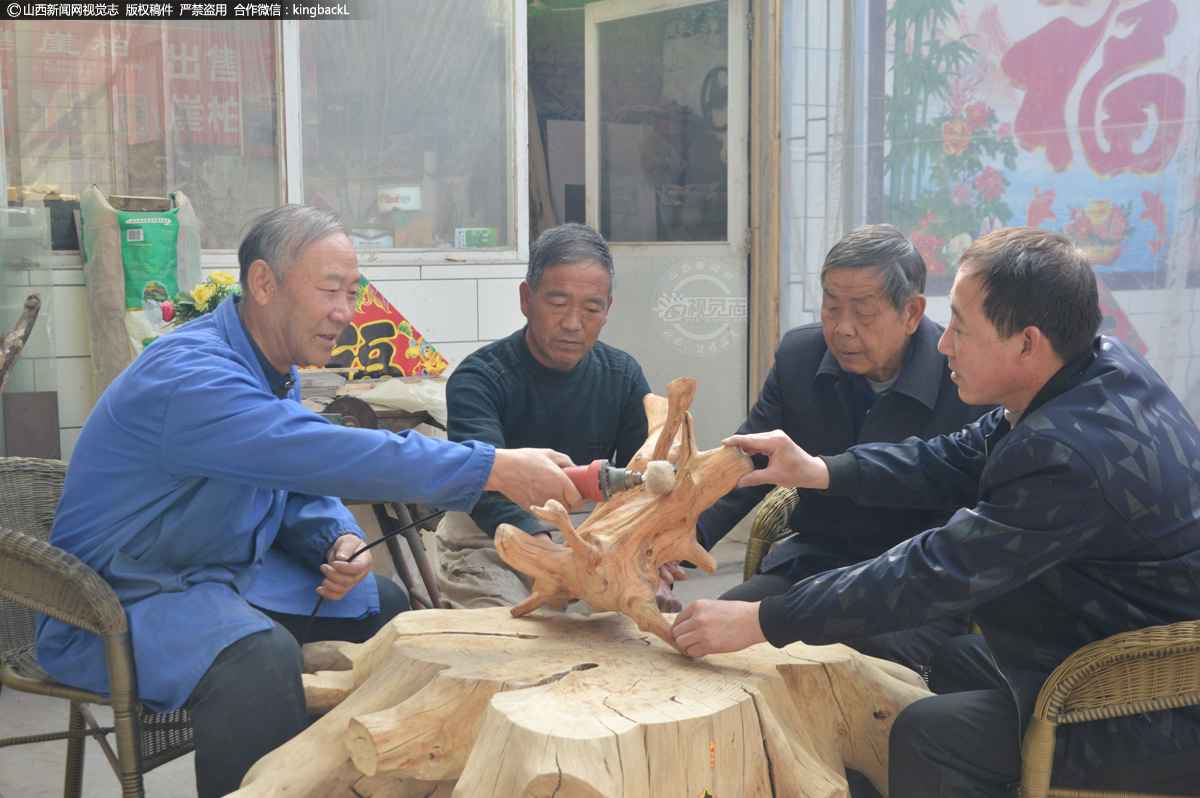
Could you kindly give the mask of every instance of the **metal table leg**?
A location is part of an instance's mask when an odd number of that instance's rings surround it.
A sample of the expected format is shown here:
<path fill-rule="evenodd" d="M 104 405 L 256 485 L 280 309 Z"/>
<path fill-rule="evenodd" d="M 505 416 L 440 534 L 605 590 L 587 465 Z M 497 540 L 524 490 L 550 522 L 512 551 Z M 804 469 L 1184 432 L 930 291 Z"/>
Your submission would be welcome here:
<path fill-rule="evenodd" d="M 388 549 L 396 572 L 406 589 L 413 609 L 431 608 L 435 606 L 430 599 L 417 590 L 397 539 L 392 537 L 387 539 L 385 544 Z M 411 522 L 406 509 L 399 520 L 395 519 L 387 512 L 386 505 L 382 503 L 373 503 L 372 508 L 379 524 L 381 533 L 385 536 Z M 393 503 L 393 507 L 404 507 Z M 400 533 L 404 535 L 407 540 L 407 533 Z"/>
<path fill-rule="evenodd" d="M 409 544 L 409 549 L 414 561 L 417 566 L 427 593 L 431 599 L 434 607 L 441 607 L 441 597 L 431 565 L 427 557 L 420 528 L 411 528 L 401 534 Z M 391 505 L 397 514 L 400 526 L 406 526 L 412 523 L 412 519 L 406 505 L 396 502 Z"/>

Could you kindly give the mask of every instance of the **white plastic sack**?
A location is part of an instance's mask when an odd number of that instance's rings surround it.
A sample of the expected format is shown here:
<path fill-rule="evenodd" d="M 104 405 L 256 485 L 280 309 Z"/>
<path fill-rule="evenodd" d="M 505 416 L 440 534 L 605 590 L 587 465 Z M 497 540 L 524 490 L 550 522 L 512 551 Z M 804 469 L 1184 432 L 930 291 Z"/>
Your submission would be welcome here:
<path fill-rule="evenodd" d="M 425 380 L 410 382 L 398 379 L 391 379 L 368 391 L 358 394 L 358 398 L 370 404 L 400 410 L 411 413 L 426 411 L 443 427 L 447 425 L 447 414 L 445 392 L 446 380 Z"/>

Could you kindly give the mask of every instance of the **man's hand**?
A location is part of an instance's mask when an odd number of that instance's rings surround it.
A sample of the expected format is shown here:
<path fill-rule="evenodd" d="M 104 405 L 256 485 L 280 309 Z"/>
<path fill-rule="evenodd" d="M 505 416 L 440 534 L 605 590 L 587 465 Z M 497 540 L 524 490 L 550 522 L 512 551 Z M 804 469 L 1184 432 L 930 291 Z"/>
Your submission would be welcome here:
<path fill-rule="evenodd" d="M 491 473 L 484 490 L 499 491 L 523 510 L 544 505 L 551 499 L 557 500 L 569 511 L 580 511 L 583 506 L 583 498 L 562 469 L 573 464 L 568 456 L 549 449 L 505 449 L 497 448 Z"/>
<path fill-rule="evenodd" d="M 656 603 L 660 612 L 665 613 L 679 613 L 682 609 L 682 604 L 672 591 L 671 586 L 665 582 L 661 582 L 655 596 Z"/>
<path fill-rule="evenodd" d="M 709 654 L 736 652 L 755 644 L 766 642 L 758 620 L 759 602 L 722 601 L 701 599 L 691 603 L 677 618 L 671 629 L 672 637 L 683 652 L 692 657 L 701 657 Z"/>
<path fill-rule="evenodd" d="M 787 487 L 812 488 L 822 490 L 828 488 L 830 480 L 828 469 L 824 461 L 807 453 L 796 444 L 782 431 L 776 430 L 771 432 L 743 435 L 734 435 L 721 441 L 726 445 L 736 446 L 749 454 L 764 454 L 768 456 L 769 462 L 766 468 L 754 471 L 742 477 L 738 483 L 740 487 L 768 484 Z"/>
<path fill-rule="evenodd" d="M 325 578 L 317 590 L 318 594 L 327 599 L 336 601 L 341 599 L 348 591 L 364 579 L 370 571 L 373 560 L 370 550 L 365 551 L 350 562 L 349 558 L 365 544 L 363 540 L 354 534 L 344 534 L 338 538 L 330 548 L 326 556 L 327 563 L 321 565 L 320 569 Z"/>
<path fill-rule="evenodd" d="M 665 613 L 679 613 L 682 609 L 682 604 L 674 594 L 671 587 L 675 581 L 683 581 L 687 580 L 687 575 L 678 564 L 678 560 L 671 560 L 659 567 L 660 584 L 655 596 L 656 601 L 659 611 Z"/>

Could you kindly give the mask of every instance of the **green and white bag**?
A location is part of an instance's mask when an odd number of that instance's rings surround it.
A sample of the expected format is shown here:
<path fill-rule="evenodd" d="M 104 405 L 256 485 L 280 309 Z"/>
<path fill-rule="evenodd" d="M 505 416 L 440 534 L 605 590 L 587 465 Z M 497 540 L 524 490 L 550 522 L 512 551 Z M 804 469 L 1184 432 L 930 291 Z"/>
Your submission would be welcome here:
<path fill-rule="evenodd" d="M 87 291 L 89 326 L 97 395 L 151 342 L 169 329 L 162 319 L 161 302 L 173 296 L 182 286 L 193 286 L 202 279 L 198 222 L 189 200 L 179 191 L 171 195 L 174 207 L 165 212 L 116 211 L 96 186 L 92 186 L 80 196 L 82 227 L 81 245 Z"/>

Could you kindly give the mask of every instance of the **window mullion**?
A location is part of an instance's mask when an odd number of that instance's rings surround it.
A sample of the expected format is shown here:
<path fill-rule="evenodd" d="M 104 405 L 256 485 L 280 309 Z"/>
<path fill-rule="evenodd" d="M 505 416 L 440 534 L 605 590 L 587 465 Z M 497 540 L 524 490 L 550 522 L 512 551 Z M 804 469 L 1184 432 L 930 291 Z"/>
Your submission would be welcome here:
<path fill-rule="evenodd" d="M 300 61 L 300 20 L 283 20 L 278 23 L 278 76 L 281 81 L 278 124 L 281 156 L 279 160 L 280 181 L 284 203 L 303 203 L 303 158 L 301 120 L 301 97 L 302 83 Z"/>

